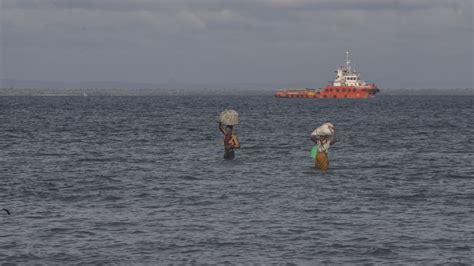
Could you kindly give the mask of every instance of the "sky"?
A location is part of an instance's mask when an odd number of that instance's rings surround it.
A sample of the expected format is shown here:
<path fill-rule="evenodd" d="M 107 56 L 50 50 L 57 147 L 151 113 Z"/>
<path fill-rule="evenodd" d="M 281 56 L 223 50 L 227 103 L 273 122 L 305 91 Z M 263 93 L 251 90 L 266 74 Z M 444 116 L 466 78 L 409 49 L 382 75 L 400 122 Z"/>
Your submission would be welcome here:
<path fill-rule="evenodd" d="M 310 87 L 321 87 L 334 78 L 334 70 L 344 63 L 346 50 L 350 51 L 353 65 L 367 82 L 374 82 L 381 88 L 473 88 L 474 39 L 473 22 L 473 0 L 0 0 L 0 78 L 9 79 L 55 81 L 112 81 L 158 83 L 231 84 L 242 83 L 287 84 Z"/>

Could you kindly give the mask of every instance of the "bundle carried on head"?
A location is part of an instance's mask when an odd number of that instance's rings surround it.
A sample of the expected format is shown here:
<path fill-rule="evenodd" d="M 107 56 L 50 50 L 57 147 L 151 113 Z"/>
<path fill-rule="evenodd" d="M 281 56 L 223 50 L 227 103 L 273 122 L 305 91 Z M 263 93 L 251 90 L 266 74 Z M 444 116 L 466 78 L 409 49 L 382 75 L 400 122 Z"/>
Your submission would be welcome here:
<path fill-rule="evenodd" d="M 321 136 L 331 136 L 334 132 L 334 125 L 330 123 L 324 123 L 324 124 L 317 128 L 315 131 L 316 134 L 314 135 Z"/>
<path fill-rule="evenodd" d="M 239 122 L 238 112 L 234 110 L 227 110 L 227 109 L 220 113 L 219 120 L 222 124 L 227 125 L 237 125 Z"/>

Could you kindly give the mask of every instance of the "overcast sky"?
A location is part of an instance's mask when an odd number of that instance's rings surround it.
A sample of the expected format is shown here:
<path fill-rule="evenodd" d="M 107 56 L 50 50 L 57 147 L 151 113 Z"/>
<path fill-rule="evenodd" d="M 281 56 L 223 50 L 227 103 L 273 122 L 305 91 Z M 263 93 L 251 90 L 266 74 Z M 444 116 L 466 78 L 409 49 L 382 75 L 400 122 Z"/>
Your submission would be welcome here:
<path fill-rule="evenodd" d="M 173 81 L 189 83 L 260 83 L 304 85 L 310 87 L 320 87 L 334 78 L 334 69 L 344 63 L 346 49 L 351 52 L 353 65 L 366 81 L 374 82 L 382 88 L 464 88 L 473 86 L 474 37 L 473 26 L 473 0 L 80 0 L 0 0 L 1 40 L 1 57 L 0 78 L 57 81 L 115 81 L 161 83 Z"/>

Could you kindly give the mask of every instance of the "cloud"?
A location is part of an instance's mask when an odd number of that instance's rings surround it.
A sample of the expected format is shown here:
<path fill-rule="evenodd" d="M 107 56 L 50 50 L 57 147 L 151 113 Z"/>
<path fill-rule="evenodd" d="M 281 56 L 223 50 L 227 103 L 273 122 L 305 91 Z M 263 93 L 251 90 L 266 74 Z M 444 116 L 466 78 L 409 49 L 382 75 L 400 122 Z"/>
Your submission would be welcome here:
<path fill-rule="evenodd" d="M 45 0 L 41 1 L 6 0 L 2 4 L 2 22 L 5 26 L 38 28 L 42 25 L 55 26 L 87 27 L 90 29 L 95 26 L 99 28 L 107 27 L 120 27 L 124 25 L 131 26 L 135 25 L 140 26 L 146 25 L 154 27 L 165 32 L 182 30 L 187 28 L 201 30 L 206 28 L 209 23 L 220 24 L 238 23 L 247 24 L 253 18 L 246 18 L 237 11 L 225 7 L 219 8 L 203 5 L 195 7 L 195 2 L 189 1 L 153 1 L 139 0 L 135 1 L 115 0 L 89 1 L 91 0 L 71 1 Z"/>
<path fill-rule="evenodd" d="M 77 17 L 68 17 L 69 14 L 81 14 L 84 18 L 84 23 L 89 24 L 96 21 L 98 26 L 106 25 L 110 21 L 121 23 L 115 19 L 120 18 L 125 23 L 142 22 L 166 31 L 178 30 L 188 27 L 192 29 L 206 29 L 209 24 L 236 24 L 246 26 L 267 27 L 276 21 L 281 22 L 287 22 L 295 19 L 312 21 L 309 15 L 319 16 L 328 14 L 335 15 L 330 12 L 343 12 L 344 16 L 337 15 L 327 22 L 356 18 L 355 22 L 363 22 L 360 18 L 360 12 L 367 12 L 366 21 L 370 20 L 370 16 L 375 16 L 380 12 L 391 12 L 398 15 L 404 16 L 415 10 L 419 15 L 435 9 L 453 11 L 463 17 L 465 26 L 472 28 L 472 0 L 453 0 L 449 1 L 439 0 L 340 0 L 336 1 L 328 0 L 229 0 L 225 1 L 215 0 L 87 0 L 76 1 L 56 0 L 2 0 L 4 22 L 11 24 L 25 24 L 29 20 L 22 20 L 27 13 L 32 24 L 36 14 L 43 20 L 49 20 L 41 15 L 46 13 L 51 16 L 62 19 L 67 25 L 69 20 L 73 23 L 77 23 Z"/>
<path fill-rule="evenodd" d="M 451 1 L 437 0 L 340 0 L 336 1 L 326 0 L 257 0 L 259 2 L 275 8 L 293 8 L 316 9 L 326 10 L 330 9 L 345 10 L 365 10 L 369 11 L 386 10 L 415 10 L 435 8 L 439 7 L 452 8 L 457 8 L 466 7 L 473 4 L 468 0 L 455 0 Z"/>
<path fill-rule="evenodd" d="M 348 49 L 354 50 L 356 64 L 363 59 L 367 61 L 366 71 L 396 84 L 400 82 L 398 77 L 386 77 L 387 73 L 399 72 L 409 80 L 413 74 L 424 70 L 423 76 L 429 77 L 429 71 L 440 76 L 454 69 L 465 76 L 466 69 L 472 71 L 473 26 L 472 21 L 472 0 L 282 0 L 82 0 L 78 1 L 56 0 L 0 0 L 1 41 L 3 66 L 2 75 L 13 78 L 25 75 L 37 79 L 53 79 L 56 74 L 78 80 L 97 78 L 109 67 L 108 79 L 121 80 L 125 77 L 131 81 L 167 80 L 171 77 L 183 76 L 183 80 L 206 81 L 220 78 L 219 82 L 245 80 L 263 81 L 282 80 L 326 80 L 333 70 L 326 63 L 337 61 L 332 57 Z M 386 59 L 394 69 L 387 71 L 374 67 L 381 58 Z M 406 73 L 395 68 L 407 64 Z M 420 66 L 425 61 L 430 67 Z M 86 70 L 79 67 L 87 64 Z"/>

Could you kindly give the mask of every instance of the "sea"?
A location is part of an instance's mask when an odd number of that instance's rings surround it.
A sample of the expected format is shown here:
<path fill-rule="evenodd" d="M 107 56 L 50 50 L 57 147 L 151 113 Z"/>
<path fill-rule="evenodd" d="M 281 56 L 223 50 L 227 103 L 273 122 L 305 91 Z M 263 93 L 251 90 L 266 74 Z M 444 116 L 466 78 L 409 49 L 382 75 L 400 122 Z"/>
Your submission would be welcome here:
<path fill-rule="evenodd" d="M 379 95 L 370 99 L 284 99 L 266 95 L 185 95 L 181 96 L 125 97 L 0 97 L 0 208 L 8 209 L 0 211 L 0 263 L 7 265 L 19 264 L 62 265 L 80 264 L 87 265 L 129 264 L 166 265 L 175 264 L 314 265 L 329 264 L 474 265 L 474 96 L 435 96 Z M 329 149 L 330 168 L 326 173 L 316 170 L 310 154 L 311 146 L 310 133 L 323 122 L 332 122 L 336 127 L 338 142 Z M 234 128 L 242 146 L 233 161 L 223 160 L 223 137 L 218 128 L 218 114 L 227 108 L 239 111 L 240 123 Z"/>

